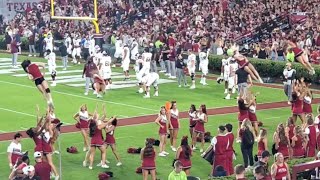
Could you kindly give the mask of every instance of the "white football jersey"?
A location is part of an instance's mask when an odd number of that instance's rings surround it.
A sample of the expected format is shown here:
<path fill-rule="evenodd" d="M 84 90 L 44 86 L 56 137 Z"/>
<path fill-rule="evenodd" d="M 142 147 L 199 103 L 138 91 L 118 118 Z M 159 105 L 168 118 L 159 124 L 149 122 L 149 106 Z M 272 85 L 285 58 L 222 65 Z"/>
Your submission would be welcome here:
<path fill-rule="evenodd" d="M 52 37 L 48 38 L 50 37 L 46 37 L 44 40 L 46 45 L 46 49 L 48 49 L 52 50 L 53 48 L 53 38 Z"/>
<path fill-rule="evenodd" d="M 123 49 L 123 53 L 122 56 L 124 61 L 130 61 L 130 51 L 128 47 L 124 47 Z M 125 50 L 127 54 L 126 53 L 126 58 L 125 55 Z"/>
<path fill-rule="evenodd" d="M 134 55 L 139 53 L 138 47 L 139 49 L 138 44 L 135 40 L 134 43 L 133 41 L 131 47 L 133 47 L 131 51 L 131 55 L 132 53 Z"/>
<path fill-rule="evenodd" d="M 121 51 L 122 47 L 122 40 L 116 40 L 115 45 L 115 47 L 116 51 Z"/>
<path fill-rule="evenodd" d="M 231 77 L 235 76 L 235 73 L 238 68 L 238 65 L 235 61 L 234 63 L 231 63 L 229 64 L 230 68 L 229 77 Z"/>
<path fill-rule="evenodd" d="M 101 60 L 103 56 L 102 52 L 96 52 L 93 59 L 94 59 L 94 62 L 97 66 L 100 60 Z"/>
<path fill-rule="evenodd" d="M 71 45 L 72 41 L 70 37 L 68 37 L 66 38 L 64 43 L 67 48 L 72 48 L 72 43 Z"/>
<path fill-rule="evenodd" d="M 111 70 L 111 66 L 110 66 L 112 61 L 110 56 L 102 56 L 101 60 L 100 58 L 100 63 L 102 71 L 106 72 L 110 72 Z"/>
<path fill-rule="evenodd" d="M 151 59 L 152 57 L 152 53 L 146 53 L 146 52 L 142 54 L 143 66 L 143 67 L 150 68 Z"/>
<path fill-rule="evenodd" d="M 187 63 L 188 67 L 191 67 L 192 66 L 192 62 L 194 62 L 194 66 L 195 66 L 196 60 L 196 55 L 195 54 L 191 54 L 188 56 L 188 60 Z"/>
<path fill-rule="evenodd" d="M 200 52 L 199 55 L 200 63 L 208 63 L 209 60 L 208 59 L 207 53 L 203 52 Z"/>
<path fill-rule="evenodd" d="M 75 46 L 80 47 L 81 39 L 73 39 L 73 43 L 74 47 L 77 47 Z"/>
<path fill-rule="evenodd" d="M 229 58 L 227 59 L 222 59 L 222 66 L 225 66 L 229 64 Z"/>

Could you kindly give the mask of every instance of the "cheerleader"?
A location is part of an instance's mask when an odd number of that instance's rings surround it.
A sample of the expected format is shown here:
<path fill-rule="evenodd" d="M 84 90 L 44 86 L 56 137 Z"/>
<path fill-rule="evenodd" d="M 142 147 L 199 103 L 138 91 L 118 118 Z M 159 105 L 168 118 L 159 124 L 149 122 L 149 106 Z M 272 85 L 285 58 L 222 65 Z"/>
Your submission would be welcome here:
<path fill-rule="evenodd" d="M 314 122 L 312 116 L 308 116 L 307 119 L 307 127 L 305 128 L 305 132 L 304 132 L 307 136 L 308 137 L 308 141 L 306 151 L 306 156 L 309 157 L 315 157 L 316 153 L 317 138 L 318 132 L 319 134 L 319 130 L 314 124 Z"/>
<path fill-rule="evenodd" d="M 106 85 L 105 81 L 104 81 L 103 77 L 100 76 L 98 72 L 94 72 L 93 75 L 94 84 L 93 85 L 93 90 L 94 88 L 96 95 L 97 93 L 97 98 L 102 98 L 102 96 L 103 95 L 100 95 L 105 93 Z"/>
<path fill-rule="evenodd" d="M 192 165 L 191 161 L 192 151 L 189 145 L 188 144 L 188 138 L 187 136 L 183 136 L 181 140 L 180 148 L 179 146 L 176 153 L 175 159 L 180 161 L 182 163 L 183 171 L 185 171 L 186 175 L 190 175 L 190 170 Z"/>
<path fill-rule="evenodd" d="M 99 118 L 99 114 L 97 112 L 97 106 L 96 109 L 93 115 L 92 119 L 89 124 L 89 135 L 91 138 L 90 149 L 91 150 L 87 152 L 84 162 L 83 160 L 83 166 L 86 167 L 88 159 L 89 159 L 89 169 L 93 169 L 93 164 L 96 148 L 100 149 L 101 155 L 101 167 L 104 168 L 109 168 L 109 166 L 105 163 L 106 161 L 106 148 L 104 144 L 104 141 L 102 133 L 102 129 L 103 129 L 109 124 L 102 121 L 104 121 L 106 117 L 105 105 L 103 103 L 102 107 L 103 111 L 103 115 L 100 120 Z"/>
<path fill-rule="evenodd" d="M 252 94 L 248 96 L 251 96 L 250 102 L 248 110 L 249 119 L 251 122 L 254 128 L 255 133 L 255 137 L 258 136 L 259 129 L 258 128 L 258 123 L 256 113 L 256 99 L 255 95 Z"/>
<path fill-rule="evenodd" d="M 179 110 L 177 109 L 177 105 L 176 101 L 172 101 L 169 115 L 169 123 L 170 141 L 172 151 L 176 152 L 177 151 L 176 146 L 176 142 L 180 126 L 179 117 Z"/>
<path fill-rule="evenodd" d="M 203 151 L 204 145 L 204 135 L 205 131 L 204 124 L 208 122 L 208 120 L 206 106 L 205 104 L 202 104 L 199 109 L 199 111 L 196 115 L 194 119 L 195 121 L 196 119 L 196 125 L 195 125 L 193 134 L 192 143 L 193 150 L 197 149 L 196 148 L 196 144 L 197 136 L 200 136 L 201 140 L 201 146 L 200 153 L 204 152 Z"/>
<path fill-rule="evenodd" d="M 116 158 L 118 162 L 116 165 L 117 166 L 121 166 L 122 164 L 120 160 L 119 154 L 118 153 L 116 149 L 116 144 L 114 136 L 114 132 L 116 127 L 117 127 L 117 121 L 116 117 L 112 117 L 111 119 L 107 121 L 107 125 L 108 124 L 105 129 L 106 133 L 106 140 L 105 138 L 106 149 L 110 146 L 112 150 L 112 151 Z"/>
<path fill-rule="evenodd" d="M 46 120 L 42 136 L 42 151 L 47 160 L 47 161 L 51 167 L 52 170 L 55 176 L 55 179 L 59 179 L 59 175 L 57 170 L 53 162 L 52 155 L 53 151 L 51 143 L 52 144 L 53 144 L 57 138 L 56 125 L 52 124 L 51 121 L 49 110 L 50 111 L 48 108 Z"/>
<path fill-rule="evenodd" d="M 92 114 L 88 113 L 87 109 L 87 105 L 85 104 L 80 107 L 79 112 L 76 113 L 73 117 L 77 122 L 79 124 L 81 133 L 83 137 L 84 147 L 83 146 L 83 151 L 86 151 L 90 149 L 89 140 L 89 136 L 88 138 L 89 132 L 89 121 L 91 116 L 92 118 Z"/>
<path fill-rule="evenodd" d="M 229 142 L 226 152 L 227 159 L 226 164 L 227 168 L 226 170 L 228 175 L 230 175 L 234 174 L 234 170 L 233 161 L 235 158 L 235 151 L 233 147 L 234 141 L 234 134 L 232 132 L 233 126 L 230 124 L 226 124 L 225 126 L 226 132 L 226 136 L 228 139 L 228 144 Z"/>
<path fill-rule="evenodd" d="M 304 91 L 301 90 L 301 86 L 300 88 L 299 85 L 296 85 L 294 88 L 294 92 L 292 94 L 292 117 L 294 121 L 295 124 L 298 116 L 301 120 L 303 125 L 305 122 L 305 116 L 303 110 L 303 100 L 305 95 Z"/>
<path fill-rule="evenodd" d="M 57 131 L 58 130 L 57 128 L 59 128 L 62 124 L 59 119 L 57 119 L 53 108 L 49 107 L 49 114 L 50 122 L 54 125 L 56 126 L 54 127 L 57 127 L 53 129 L 54 135 L 53 137 L 55 138 L 51 141 L 49 142 L 51 142 L 51 146 L 53 151 L 55 154 L 59 154 L 60 152 L 55 150 L 55 148 L 54 143 L 57 138 L 58 138 L 59 134 Z"/>
<path fill-rule="evenodd" d="M 295 40 L 291 38 L 288 38 L 287 43 L 290 47 L 287 49 L 292 48 L 293 51 L 295 56 L 295 60 L 296 60 L 302 64 L 305 68 L 306 69 L 308 70 L 311 75 L 315 74 L 314 68 L 311 65 L 307 60 L 305 57 L 304 53 L 302 49 L 298 48 Z"/>
<path fill-rule="evenodd" d="M 307 117 L 307 115 L 311 115 L 312 113 L 312 102 L 313 96 L 312 98 L 312 93 L 308 87 L 309 85 L 310 87 L 309 83 L 306 82 L 306 88 L 304 89 L 305 93 L 305 95 L 303 99 L 303 112 Z"/>
<path fill-rule="evenodd" d="M 195 105 L 193 104 L 191 104 L 190 109 L 188 113 L 189 113 L 189 128 L 191 139 L 193 134 L 193 133 L 195 125 L 196 125 L 196 121 L 194 121 L 194 119 L 196 115 L 197 111 Z"/>
<path fill-rule="evenodd" d="M 267 134 L 267 130 L 263 128 L 261 128 L 260 131 L 258 138 L 258 155 L 257 153 L 258 158 L 261 158 L 262 154 L 262 152 L 267 151 L 268 151 L 268 145 Z"/>
<path fill-rule="evenodd" d="M 281 153 L 276 153 L 275 156 L 275 161 L 273 165 L 271 167 L 271 173 L 272 179 L 277 180 L 291 180 L 291 176 L 289 170 L 289 166 L 285 163 L 283 154 Z"/>
<path fill-rule="evenodd" d="M 254 66 L 251 64 L 247 58 L 239 53 L 239 47 L 236 45 L 232 45 L 230 49 L 228 49 L 227 53 L 228 55 L 233 57 L 237 62 L 239 64 L 239 68 L 244 68 L 245 71 L 248 72 L 253 79 L 261 83 L 263 83 L 263 82 L 259 74 L 256 70 Z"/>
<path fill-rule="evenodd" d="M 242 123 L 245 119 L 249 119 L 249 114 L 248 110 L 249 108 L 244 97 L 246 96 L 239 96 L 242 97 L 238 99 L 238 107 L 239 111 L 238 116 L 238 130 L 237 130 L 239 133 L 240 127 Z M 237 142 L 239 142 L 240 141 L 239 134 L 238 132 L 237 137 Z"/>
<path fill-rule="evenodd" d="M 156 162 L 155 164 L 156 157 L 156 153 L 154 148 L 153 147 L 153 141 L 152 141 L 149 139 L 147 139 L 146 142 L 145 147 L 141 149 L 140 155 L 142 163 L 141 168 L 142 170 L 143 180 L 148 180 L 148 174 L 151 174 L 152 180 L 156 180 Z"/>
<path fill-rule="evenodd" d="M 284 158 L 289 158 L 289 151 L 290 143 L 288 135 L 285 130 L 285 128 L 283 124 L 282 123 L 278 125 L 276 131 L 273 136 L 273 141 L 275 145 L 275 150 L 283 155 Z"/>
<path fill-rule="evenodd" d="M 163 105 L 160 109 L 160 113 L 158 117 L 155 121 L 156 124 L 160 127 L 158 132 L 159 132 L 160 139 L 160 143 L 159 147 L 160 151 L 159 156 L 164 157 L 170 154 L 165 151 L 167 135 L 168 128 L 168 124 L 169 124 L 167 119 L 168 119 L 166 114 L 166 110 L 164 106 Z"/>
<path fill-rule="evenodd" d="M 293 152 L 293 158 L 301 158 L 305 157 L 305 149 L 307 145 L 307 140 L 306 142 L 305 135 L 303 133 L 302 128 L 300 126 L 296 126 L 294 129 L 294 135 L 291 139 L 292 142 L 291 145 Z"/>

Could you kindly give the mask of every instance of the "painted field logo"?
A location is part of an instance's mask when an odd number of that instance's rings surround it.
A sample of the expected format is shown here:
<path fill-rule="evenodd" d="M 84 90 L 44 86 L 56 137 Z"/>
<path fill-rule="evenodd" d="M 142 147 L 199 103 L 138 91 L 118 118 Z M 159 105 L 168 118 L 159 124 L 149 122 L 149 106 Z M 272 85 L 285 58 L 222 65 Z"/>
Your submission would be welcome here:
<path fill-rule="evenodd" d="M 82 69 L 76 70 L 67 70 L 63 71 L 61 66 L 57 66 L 57 73 L 56 82 L 58 87 L 60 83 L 68 86 L 75 87 L 84 88 L 85 84 L 85 80 L 86 79 L 82 78 L 82 74 L 83 70 Z M 124 77 L 123 73 L 113 72 L 111 77 L 113 82 L 112 85 L 112 89 L 117 89 L 135 87 L 137 86 L 137 81 L 135 77 L 135 75 L 131 75 L 131 80 L 129 81 L 123 81 Z M 13 69 L 11 65 L 11 59 L 9 58 L 0 58 L 0 75 L 10 74 L 11 75 L 15 77 L 21 77 L 25 78 L 27 76 L 25 72 L 24 72 L 22 68 Z M 176 82 L 173 80 L 163 79 L 159 79 L 159 84 Z M 51 79 L 49 73 L 46 73 L 46 77 L 45 77 L 49 82 Z"/>

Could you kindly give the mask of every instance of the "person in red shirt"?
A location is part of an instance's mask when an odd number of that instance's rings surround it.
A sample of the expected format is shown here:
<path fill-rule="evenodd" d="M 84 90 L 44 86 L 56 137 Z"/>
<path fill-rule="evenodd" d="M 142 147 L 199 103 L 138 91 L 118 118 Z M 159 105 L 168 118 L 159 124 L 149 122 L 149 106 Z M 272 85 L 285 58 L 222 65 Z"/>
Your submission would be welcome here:
<path fill-rule="evenodd" d="M 226 127 L 227 133 L 226 131 L 226 136 L 228 139 L 228 146 L 226 151 L 227 161 L 226 163 L 227 167 L 226 172 L 227 170 L 227 175 L 231 175 L 234 174 L 233 164 L 233 160 L 235 155 L 234 152 L 235 152 L 233 147 L 234 139 L 234 134 L 232 132 L 233 126 L 230 124 L 226 124 L 225 129 Z"/>
<path fill-rule="evenodd" d="M 290 141 L 288 135 L 288 133 L 286 133 L 284 125 L 282 123 L 278 125 L 276 131 L 274 133 L 273 137 L 273 141 L 275 144 L 275 149 L 280 153 L 286 158 L 290 157 L 289 156 L 289 149 Z"/>
<path fill-rule="evenodd" d="M 294 88 L 294 92 L 292 94 L 292 117 L 295 123 L 297 119 L 298 116 L 301 120 L 303 125 L 305 122 L 305 115 L 303 111 L 303 102 L 305 94 L 305 92 L 301 90 L 301 89 L 300 85 L 297 84 Z"/>
<path fill-rule="evenodd" d="M 302 128 L 300 126 L 296 126 L 294 129 L 294 134 L 292 138 L 291 139 L 291 145 L 293 153 L 293 155 L 292 153 L 293 158 L 301 158 L 305 156 L 305 148 L 307 144 L 307 141 L 304 134 L 303 133 Z"/>
<path fill-rule="evenodd" d="M 236 180 L 246 180 L 245 175 L 245 167 L 243 165 L 239 164 L 234 167 L 235 171 Z"/>
<path fill-rule="evenodd" d="M 53 101 L 51 96 L 51 92 L 48 85 L 47 81 L 44 78 L 44 73 L 46 72 L 41 73 L 40 69 L 45 69 L 45 64 L 43 63 L 37 62 L 31 63 L 31 61 L 29 60 L 24 60 L 21 64 L 22 67 L 27 74 L 29 79 L 35 82 L 35 84 L 38 89 L 43 95 L 47 101 L 48 105 L 53 108 Z"/>
<path fill-rule="evenodd" d="M 309 157 L 315 157 L 316 153 L 317 137 L 318 132 L 319 134 L 319 130 L 314 124 L 313 118 L 312 116 L 308 116 L 307 119 L 307 126 L 304 133 L 305 134 L 308 136 L 308 142 L 306 150 L 306 156 Z"/>
<path fill-rule="evenodd" d="M 48 162 L 44 162 L 42 159 L 42 155 L 40 151 L 39 153 L 38 151 L 34 153 L 34 156 L 36 163 L 34 167 L 35 169 L 35 175 L 40 177 L 41 180 L 50 180 L 50 176 L 51 168 L 50 164 Z"/>
<path fill-rule="evenodd" d="M 258 138 L 258 152 L 257 154 L 258 158 L 261 158 L 262 154 L 262 152 L 269 150 L 268 149 L 267 132 L 267 130 L 263 128 L 261 128 L 260 131 Z"/>
<path fill-rule="evenodd" d="M 289 166 L 284 161 L 284 155 L 283 157 L 282 153 L 276 153 L 275 156 L 275 161 L 271 168 L 271 175 L 273 180 L 291 180 L 291 178 L 289 170 Z"/>

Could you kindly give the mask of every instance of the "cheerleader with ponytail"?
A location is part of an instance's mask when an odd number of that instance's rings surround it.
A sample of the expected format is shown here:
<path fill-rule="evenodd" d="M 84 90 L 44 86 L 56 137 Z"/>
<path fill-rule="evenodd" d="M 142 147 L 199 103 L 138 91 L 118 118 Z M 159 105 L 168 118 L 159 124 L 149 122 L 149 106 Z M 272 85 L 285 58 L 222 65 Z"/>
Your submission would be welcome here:
<path fill-rule="evenodd" d="M 190 171 L 192 164 L 191 162 L 192 150 L 188 143 L 188 138 L 187 136 L 183 136 L 181 140 L 181 143 L 177 150 L 175 159 L 180 161 L 182 163 L 183 171 L 188 175 L 190 175 Z"/>

